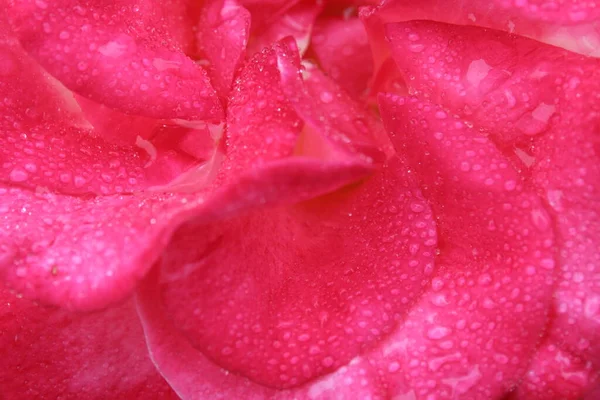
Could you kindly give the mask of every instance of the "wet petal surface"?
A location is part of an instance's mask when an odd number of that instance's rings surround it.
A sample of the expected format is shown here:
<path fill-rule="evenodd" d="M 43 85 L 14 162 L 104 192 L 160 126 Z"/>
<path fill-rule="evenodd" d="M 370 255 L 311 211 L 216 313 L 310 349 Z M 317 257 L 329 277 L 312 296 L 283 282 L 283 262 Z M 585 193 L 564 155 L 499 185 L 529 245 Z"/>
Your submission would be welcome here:
<path fill-rule="evenodd" d="M 155 368 L 148 355 L 144 336 L 136 312 L 134 304 L 130 301 L 113 309 L 93 314 L 71 314 L 62 310 L 43 306 L 16 296 L 4 288 L 0 288 L 0 345 L 4 354 L 0 361 L 0 389 L 4 398 L 69 399 L 137 398 L 174 399 L 178 398 Z"/>
<path fill-rule="evenodd" d="M 223 115 L 220 103 L 205 71 L 184 54 L 176 41 L 170 39 L 168 29 L 158 23 L 163 20 L 159 7 L 149 0 L 109 2 L 98 0 L 83 8 L 72 0 L 62 0 L 49 3 L 30 0 L 22 2 L 11 2 L 10 15 L 12 23 L 22 45 L 41 65 L 70 89 L 88 98 L 124 112 L 158 118 L 205 119 L 218 122 Z"/>

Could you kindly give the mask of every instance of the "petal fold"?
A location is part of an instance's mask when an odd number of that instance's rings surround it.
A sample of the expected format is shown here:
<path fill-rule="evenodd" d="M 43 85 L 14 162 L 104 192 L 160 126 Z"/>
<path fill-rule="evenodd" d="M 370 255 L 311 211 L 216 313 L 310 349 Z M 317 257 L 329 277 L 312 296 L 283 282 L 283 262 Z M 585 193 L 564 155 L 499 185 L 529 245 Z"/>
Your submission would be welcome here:
<path fill-rule="evenodd" d="M 149 0 L 109 2 L 102 0 L 90 1 L 85 8 L 70 0 L 61 0 L 50 2 L 27 0 L 23 1 L 11 1 L 9 14 L 15 30 L 23 47 L 48 71 L 70 89 L 83 96 L 126 113 L 158 118 L 204 119 L 219 122 L 223 115 L 221 105 L 205 71 L 184 54 L 177 42 L 171 38 L 167 28 L 160 23 L 165 20 L 160 12 L 161 8 Z"/>

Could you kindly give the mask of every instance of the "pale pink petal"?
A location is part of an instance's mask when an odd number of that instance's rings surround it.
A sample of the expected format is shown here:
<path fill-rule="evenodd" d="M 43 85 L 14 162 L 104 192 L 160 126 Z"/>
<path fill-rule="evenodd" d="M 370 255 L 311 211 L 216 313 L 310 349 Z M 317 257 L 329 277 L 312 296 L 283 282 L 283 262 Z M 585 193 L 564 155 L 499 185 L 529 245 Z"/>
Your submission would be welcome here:
<path fill-rule="evenodd" d="M 158 8 L 150 0 L 112 2 L 96 0 L 83 7 L 73 0 L 59 0 L 51 2 L 27 0 L 11 2 L 9 16 L 22 45 L 48 71 L 70 89 L 93 100 L 124 112 L 158 118 L 205 119 L 215 121 L 222 119 L 222 109 L 205 71 L 184 54 L 176 41 L 170 39 L 167 29 L 159 24 L 162 19 Z"/>
<path fill-rule="evenodd" d="M 147 352 L 144 335 L 134 305 L 131 301 L 117 307 L 93 314 L 76 314 L 49 307 L 45 307 L 15 295 L 4 288 L 0 288 L 0 346 L 2 353 L 0 360 L 0 391 L 3 399 L 10 400 L 17 399 L 64 400 L 117 398 L 146 399 L 177 399 L 176 395 L 154 367 Z"/>

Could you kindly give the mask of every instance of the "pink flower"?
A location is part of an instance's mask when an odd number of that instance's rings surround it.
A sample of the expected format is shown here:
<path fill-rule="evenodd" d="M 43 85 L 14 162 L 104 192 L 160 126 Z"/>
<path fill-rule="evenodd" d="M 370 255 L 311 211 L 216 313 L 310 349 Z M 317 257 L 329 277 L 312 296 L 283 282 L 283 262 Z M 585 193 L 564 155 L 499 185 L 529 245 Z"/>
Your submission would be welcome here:
<path fill-rule="evenodd" d="M 6 15 L 0 16 L 0 389 L 1 399 L 506 399 L 600 399 L 600 139 L 599 7 L 592 1 L 558 0 L 425 1 L 297 0 L 86 0 L 0 0 Z"/>

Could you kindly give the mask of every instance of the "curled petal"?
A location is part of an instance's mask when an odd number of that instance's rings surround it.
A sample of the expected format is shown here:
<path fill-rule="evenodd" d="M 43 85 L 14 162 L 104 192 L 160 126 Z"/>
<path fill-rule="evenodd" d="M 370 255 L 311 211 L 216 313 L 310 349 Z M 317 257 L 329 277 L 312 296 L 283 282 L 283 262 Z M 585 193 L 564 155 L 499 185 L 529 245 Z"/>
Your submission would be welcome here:
<path fill-rule="evenodd" d="M 382 50 L 383 28 L 386 23 L 415 20 L 425 20 L 464 25 L 472 25 L 499 30 L 533 38 L 537 40 L 558 46 L 586 55 L 600 55 L 600 33 L 596 21 L 599 12 L 592 2 L 580 2 L 576 0 L 554 1 L 520 1 L 498 0 L 487 2 L 476 0 L 469 0 L 458 6 L 452 2 L 441 0 L 427 0 L 416 3 L 405 0 L 385 0 L 375 7 L 366 7 L 361 10 L 361 16 L 367 27 L 377 60 L 382 61 L 383 54 Z"/>
<path fill-rule="evenodd" d="M 251 18 L 250 13 L 235 0 L 210 0 L 204 5 L 198 25 L 197 41 L 201 56 L 207 60 L 208 64 L 207 68 L 216 90 L 223 99 L 229 94 L 235 73 L 244 59 L 249 36 Z"/>
<path fill-rule="evenodd" d="M 556 345 L 547 341 L 540 348 L 531 363 L 528 371 L 521 383 L 510 399 L 521 400 L 548 400 L 558 398 L 568 400 L 583 399 L 585 394 L 600 381 L 600 375 L 589 362 L 562 350 Z"/>
<path fill-rule="evenodd" d="M 210 161 L 158 190 L 142 179 L 134 180 L 129 176 L 136 168 L 128 169 L 127 156 L 140 163 L 139 170 L 143 171 L 146 160 L 123 150 L 105 153 L 99 139 L 80 156 L 82 147 L 74 148 L 89 136 L 72 134 L 74 146 L 68 147 L 59 135 L 64 131 L 80 133 L 77 127 L 63 126 L 71 121 L 66 118 L 60 123 L 50 109 L 32 122 L 17 112 L 29 103 L 34 111 L 42 111 L 53 103 L 31 104 L 31 90 L 45 87 L 22 85 L 14 79 L 15 87 L 10 86 L 16 108 L 7 108 L 7 116 L 36 130 L 44 129 L 45 141 L 36 135 L 24 136 L 8 118 L 2 127 L 7 145 L 2 148 L 10 162 L 24 161 L 10 169 L 15 171 L 0 186 L 0 273 L 10 286 L 29 297 L 75 309 L 97 309 L 125 298 L 158 258 L 176 228 L 190 218 L 211 221 L 270 203 L 293 203 L 332 191 L 364 177 L 373 170 L 373 161 L 345 142 L 343 149 L 333 144 L 328 145 L 337 158 L 321 158 L 304 151 L 301 156 L 294 153 L 303 124 L 283 92 L 276 54 L 272 53 L 249 64 L 247 73 L 240 78 L 240 87 L 247 86 L 232 103 L 235 118 L 246 116 L 247 120 L 231 118 L 227 133 L 225 154 L 215 151 Z M 72 186 L 63 185 L 56 167 L 67 167 L 68 159 L 61 160 L 60 153 L 48 153 L 57 166 L 36 164 L 40 173 L 36 175 L 28 164 L 28 148 L 45 147 L 51 144 L 80 161 L 70 167 Z M 255 112 L 263 98 L 253 90 L 256 84 L 273 92 L 281 107 L 270 108 L 276 102 L 268 103 L 263 113 Z M 311 134 L 326 141 L 340 134 L 318 120 Z M 301 105 L 307 114 L 320 104 L 303 91 Z M 184 136 L 176 143 L 179 149 L 199 149 L 193 137 Z M 91 169 L 90 180 L 80 187 L 76 177 Z M 368 147 L 362 131 L 361 148 L 378 149 L 376 140 Z M 151 157 L 152 149 L 142 142 L 142 149 Z M 252 127 L 252 135 L 246 135 L 244 129 Z M 39 90 L 40 98 L 46 98 L 46 91 Z M 299 65 L 293 66 L 296 77 Z M 125 178 L 118 174 L 122 167 Z M 31 84 L 37 82 L 32 74 Z M 111 189 L 104 194 L 103 187 Z M 208 185 L 216 173 L 215 181 Z M 255 96 L 249 101 L 247 95 Z"/>
<path fill-rule="evenodd" d="M 307 182 L 296 181 L 298 188 L 291 196 L 298 196 L 297 201 L 333 190 L 360 178 L 372 170 L 375 162 L 382 159 L 383 153 L 375 131 L 360 120 L 369 118 L 366 110 L 352 115 L 359 108 L 348 99 L 335 97 L 336 93 L 330 93 L 332 97 L 325 102 L 320 98 L 315 98 L 315 88 L 322 88 L 328 84 L 326 78 L 320 83 L 312 83 L 310 77 L 305 84 L 300 74 L 300 65 L 297 51 L 291 38 L 253 57 L 241 73 L 228 108 L 228 119 L 226 136 L 227 156 L 217 183 L 221 183 L 234 178 L 244 171 L 262 166 L 291 171 L 291 165 L 304 165 L 310 169 L 319 166 L 324 173 L 316 181 L 315 190 L 320 187 L 319 192 L 310 193 L 305 191 Z M 355 118 L 343 126 L 338 126 L 332 117 L 322 111 L 336 106 L 344 115 Z M 286 197 L 280 192 L 281 201 Z"/>
<path fill-rule="evenodd" d="M 151 1 L 142 0 L 138 2 L 122 4 L 99 0 L 91 2 L 88 7 L 81 7 L 73 0 L 62 0 L 50 2 L 28 0 L 11 2 L 9 15 L 22 45 L 43 67 L 70 89 L 85 97 L 126 113 L 136 114 L 156 118 L 205 119 L 218 122 L 222 117 L 222 109 L 214 90 L 205 71 L 182 52 L 177 42 L 171 39 L 167 30 L 158 23 L 163 20 Z"/>
<path fill-rule="evenodd" d="M 590 91 L 582 91 L 580 86 L 582 81 L 597 75 L 598 61 L 528 39 L 493 30 L 420 21 L 413 21 L 388 25 L 386 30 L 391 52 L 411 91 L 417 94 L 448 105 L 453 111 L 489 130 L 496 140 L 505 146 L 529 140 L 531 136 L 549 132 L 559 119 L 570 118 L 569 114 L 586 112 L 579 106 L 584 103 L 593 108 L 597 107 Z"/>
<path fill-rule="evenodd" d="M 216 364 L 267 386 L 281 388 L 296 387 L 343 366 L 358 354 L 376 345 L 390 333 L 420 294 L 432 272 L 436 233 L 429 209 L 405 172 L 405 166 L 395 158 L 379 173 L 358 186 L 298 205 L 256 212 L 216 224 L 190 224 L 179 230 L 159 265 L 158 289 L 163 306 L 157 308 L 151 305 L 147 293 L 140 298 L 144 323 L 151 337 L 150 346 L 159 367 L 164 372 L 161 363 L 171 364 L 162 352 L 160 341 L 164 334 L 172 339 L 178 335 L 167 331 L 175 330 Z M 156 327 L 157 309 L 162 308 L 176 322 L 168 330 Z M 177 390 L 192 390 L 176 371 L 172 370 L 166 377 Z"/>

